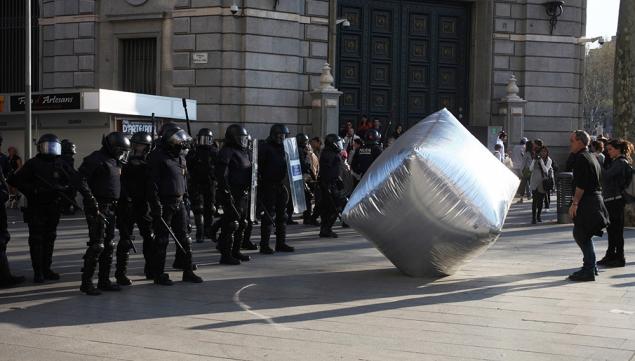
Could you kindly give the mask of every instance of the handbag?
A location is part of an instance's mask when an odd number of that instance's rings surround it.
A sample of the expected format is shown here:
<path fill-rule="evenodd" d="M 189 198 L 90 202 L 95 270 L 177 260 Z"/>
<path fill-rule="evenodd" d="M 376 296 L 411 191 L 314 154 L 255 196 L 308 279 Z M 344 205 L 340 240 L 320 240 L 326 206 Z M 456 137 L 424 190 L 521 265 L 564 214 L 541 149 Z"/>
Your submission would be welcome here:
<path fill-rule="evenodd" d="M 554 187 L 554 182 L 553 177 L 549 176 L 546 179 L 545 176 L 544 171 L 541 165 L 540 168 L 542 174 L 543 180 L 542 182 L 544 190 L 547 192 L 551 191 Z M 538 161 L 542 161 L 543 160 L 539 158 Z"/>

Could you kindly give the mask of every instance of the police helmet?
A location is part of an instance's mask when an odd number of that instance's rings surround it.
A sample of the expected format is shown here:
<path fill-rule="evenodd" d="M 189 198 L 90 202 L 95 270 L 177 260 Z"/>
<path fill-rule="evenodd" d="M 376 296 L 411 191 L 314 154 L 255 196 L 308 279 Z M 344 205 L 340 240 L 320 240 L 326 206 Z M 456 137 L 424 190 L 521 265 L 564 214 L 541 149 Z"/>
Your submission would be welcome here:
<path fill-rule="evenodd" d="M 158 131 L 158 136 L 161 137 L 167 132 L 175 128 L 181 129 L 176 123 L 172 122 L 166 122 L 168 123 L 164 123 Z"/>
<path fill-rule="evenodd" d="M 237 124 L 232 124 L 226 129 L 225 138 L 225 144 L 231 145 L 239 147 L 242 149 L 247 149 L 249 142 L 249 136 L 245 128 Z"/>
<path fill-rule="evenodd" d="M 125 133 L 121 132 L 112 132 L 102 138 L 102 145 L 114 159 L 121 161 L 125 161 L 131 148 L 131 144 L 128 138 Z"/>
<path fill-rule="evenodd" d="M 305 148 L 309 141 L 309 137 L 306 134 L 302 133 L 298 133 L 296 136 L 296 141 L 299 148 Z"/>
<path fill-rule="evenodd" d="M 270 134 L 269 136 L 272 141 L 278 144 L 282 144 L 284 140 L 289 134 L 290 133 L 288 128 L 283 124 L 275 124 L 271 126 L 270 130 Z"/>
<path fill-rule="evenodd" d="M 145 157 L 150 151 L 152 143 L 152 136 L 150 133 L 143 131 L 138 131 L 140 132 L 135 132 L 132 136 L 130 140 L 132 144 L 132 149 L 131 151 L 133 156 L 138 157 Z"/>
<path fill-rule="evenodd" d="M 56 135 L 52 134 L 43 134 L 39 139 L 37 143 L 37 147 L 38 153 L 43 155 L 50 156 L 57 156 L 61 155 L 61 143 L 59 139 Z"/>
<path fill-rule="evenodd" d="M 73 155 L 77 153 L 75 144 L 71 141 L 67 139 L 63 139 L 61 142 L 61 154 L 64 155 Z"/>
<path fill-rule="evenodd" d="M 200 129 L 197 135 L 197 145 L 200 146 L 212 146 L 214 142 L 214 138 L 213 133 L 209 128 L 204 128 Z"/>
<path fill-rule="evenodd" d="M 343 141 L 341 137 L 340 137 L 336 134 L 328 134 L 325 138 L 325 147 L 329 148 L 330 149 L 339 153 L 343 150 Z"/>
<path fill-rule="evenodd" d="M 365 140 L 367 144 L 371 144 L 376 145 L 380 143 L 381 139 L 381 133 L 376 129 L 370 129 L 366 131 Z"/>
<path fill-rule="evenodd" d="M 186 155 L 191 146 L 192 139 L 185 131 L 177 127 L 166 130 L 161 139 L 162 144 L 164 148 L 174 155 L 180 155 L 178 154 Z"/>

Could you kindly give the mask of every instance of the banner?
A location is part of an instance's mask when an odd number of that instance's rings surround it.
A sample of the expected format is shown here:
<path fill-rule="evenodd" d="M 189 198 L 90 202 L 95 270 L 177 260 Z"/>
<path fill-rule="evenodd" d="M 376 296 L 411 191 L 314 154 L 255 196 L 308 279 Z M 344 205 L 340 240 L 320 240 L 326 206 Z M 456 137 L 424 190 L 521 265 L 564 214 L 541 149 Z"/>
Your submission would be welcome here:
<path fill-rule="evenodd" d="M 249 217 L 252 222 L 256 222 L 257 218 L 257 195 L 258 173 L 258 139 L 251 139 L 249 146 L 251 151 L 252 171 L 251 187 L 250 198 L 250 204 Z"/>
<path fill-rule="evenodd" d="M 284 147 L 287 158 L 287 165 L 289 184 L 289 188 L 295 214 L 301 213 L 306 210 L 305 187 L 302 172 L 297 144 L 295 136 L 284 140 Z"/>

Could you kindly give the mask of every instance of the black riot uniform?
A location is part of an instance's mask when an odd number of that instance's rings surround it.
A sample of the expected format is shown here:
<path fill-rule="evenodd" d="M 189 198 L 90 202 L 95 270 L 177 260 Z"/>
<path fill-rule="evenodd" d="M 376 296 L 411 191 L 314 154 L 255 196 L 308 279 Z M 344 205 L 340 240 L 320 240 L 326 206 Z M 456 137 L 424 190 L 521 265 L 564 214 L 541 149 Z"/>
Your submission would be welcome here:
<path fill-rule="evenodd" d="M 67 163 L 71 168 L 75 169 L 74 158 L 76 152 L 76 148 L 75 144 L 71 141 L 67 139 L 63 139 L 61 142 L 61 159 Z M 62 200 L 62 213 L 69 215 L 75 214 L 76 209 L 72 203 L 66 200 Z M 67 194 L 69 198 L 74 200 L 76 198 L 77 192 L 74 188 L 69 188 L 66 194 Z"/>
<path fill-rule="evenodd" d="M 332 231 L 332 227 L 343 207 L 345 206 L 346 198 L 344 194 L 343 185 L 340 175 L 343 160 L 341 154 L 343 146 L 342 139 L 335 134 L 328 134 L 325 139 L 325 146 L 320 156 L 320 172 L 318 181 L 320 186 L 322 200 L 321 203 L 321 216 L 322 220 L 320 232 L 320 237 L 326 237 L 337 238 L 337 234 Z"/>
<path fill-rule="evenodd" d="M 170 240 L 170 229 L 172 230 L 183 250 L 182 261 L 183 271 L 182 280 L 186 282 L 199 283 L 203 280 L 192 271 L 192 262 L 191 241 L 188 235 L 188 216 L 184 200 L 187 195 L 186 179 L 187 175 L 187 166 L 185 156 L 190 146 L 191 139 L 187 133 L 178 127 L 170 127 L 169 129 L 165 129 L 161 138 L 161 144 L 149 155 L 149 166 L 148 187 L 150 191 L 149 198 L 155 233 L 154 256 L 151 264 L 154 283 L 162 285 L 169 285 L 173 284 L 165 270 L 165 264 L 167 248 Z"/>
<path fill-rule="evenodd" d="M 375 129 L 370 129 L 366 132 L 364 145 L 358 149 L 353 159 L 351 166 L 352 171 L 359 175 L 360 179 L 364 175 L 371 165 L 379 156 L 383 152 L 380 144 L 381 140 L 381 134 Z"/>
<path fill-rule="evenodd" d="M 132 249 L 133 231 L 135 222 L 143 239 L 143 255 L 146 263 L 145 272 L 147 278 L 152 278 L 148 267 L 154 254 L 153 245 L 152 220 L 148 200 L 149 194 L 146 177 L 148 173 L 148 165 L 147 158 L 153 142 L 151 134 L 146 132 L 135 132 L 131 138 L 131 152 L 126 163 L 122 165 L 121 182 L 121 192 L 117 207 L 117 226 L 120 238 L 116 251 L 116 266 L 115 277 L 118 285 L 132 285 L 126 274 L 130 249 Z"/>
<path fill-rule="evenodd" d="M 10 239 L 10 235 L 7 228 L 7 214 L 5 205 L 9 198 L 9 192 L 7 184 L 1 169 L 0 170 L 0 288 L 11 287 L 24 282 L 25 278 L 21 276 L 16 276 L 11 273 L 7 255 L 7 245 Z"/>
<path fill-rule="evenodd" d="M 214 167 L 218 153 L 218 149 L 215 144 L 213 134 L 211 130 L 207 128 L 199 129 L 196 141 L 197 145 L 194 151 L 189 153 L 187 157 L 187 163 L 189 176 L 188 189 L 188 193 L 192 206 L 196 228 L 196 242 L 203 242 L 205 237 L 211 237 L 213 218 L 215 211 L 215 176 Z"/>
<path fill-rule="evenodd" d="M 56 236 L 56 231 L 60 216 L 63 193 L 68 193 L 70 187 L 79 179 L 73 169 L 60 158 L 61 150 L 61 142 L 54 134 L 45 134 L 40 137 L 37 144 L 38 154 L 33 158 L 25 162 L 24 166 L 8 179 L 9 184 L 15 187 L 27 197 L 28 206 L 23 210 L 24 219 L 29 229 L 29 244 L 31 260 L 34 273 L 33 281 L 39 283 L 49 280 L 58 280 L 60 275 L 51 270 L 52 258 Z M 84 184 L 79 191 L 89 199 L 89 192 Z"/>
<path fill-rule="evenodd" d="M 313 172 L 311 166 L 310 151 L 309 138 L 306 134 L 300 133 L 296 135 L 297 146 L 298 144 L 299 157 L 302 173 L 305 184 L 305 195 L 306 209 L 303 215 L 303 223 L 307 225 L 315 225 L 315 222 L 312 218 L 312 201 L 314 197 L 314 191 L 317 178 Z"/>
<path fill-rule="evenodd" d="M 82 270 L 82 282 L 80 290 L 89 295 L 97 295 L 101 293 L 94 287 L 92 280 L 97 264 L 99 265 L 98 276 L 98 289 L 104 291 L 120 291 L 120 287 L 109 280 L 114 248 L 114 234 L 116 223 L 116 212 L 117 202 L 120 197 L 121 189 L 120 177 L 122 164 L 125 160 L 130 149 L 130 142 L 123 132 L 113 132 L 102 138 L 102 148 L 85 157 L 78 170 L 86 181 L 97 203 L 88 203 L 85 197 L 84 204 L 89 233 L 88 247 L 84 256 L 84 266 Z"/>
<path fill-rule="evenodd" d="M 249 260 L 249 256 L 245 255 L 240 252 L 241 245 L 248 223 L 249 190 L 251 186 L 252 173 L 252 163 L 248 151 L 248 135 L 246 129 L 239 125 L 233 124 L 226 129 L 224 145 L 219 152 L 215 168 L 217 185 L 217 195 L 223 210 L 223 214 L 221 218 L 221 231 L 217 247 L 221 253 L 220 264 L 236 265 Z"/>
<path fill-rule="evenodd" d="M 261 231 L 260 253 L 269 254 L 274 252 L 269 246 L 269 241 L 274 221 L 276 232 L 276 251 L 287 252 L 293 252 L 294 248 L 286 245 L 286 210 L 289 194 L 286 184 L 287 176 L 287 161 L 283 141 L 289 133 L 287 127 L 281 124 L 274 124 L 270 130 L 270 135 L 267 140 L 259 145 L 258 158 L 258 193 L 261 200 L 263 212 Z"/>

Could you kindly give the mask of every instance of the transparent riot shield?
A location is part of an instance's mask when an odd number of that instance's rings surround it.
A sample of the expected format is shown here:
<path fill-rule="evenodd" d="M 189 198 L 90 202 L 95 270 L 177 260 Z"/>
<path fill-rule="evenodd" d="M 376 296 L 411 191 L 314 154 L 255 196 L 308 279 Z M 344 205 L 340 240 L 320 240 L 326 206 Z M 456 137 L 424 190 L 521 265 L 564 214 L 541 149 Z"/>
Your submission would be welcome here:
<path fill-rule="evenodd" d="M 257 198 L 258 168 L 258 139 L 251 139 L 250 144 L 252 167 L 252 173 L 250 193 L 250 205 L 249 216 L 251 221 L 254 222 L 256 221 Z"/>
<path fill-rule="evenodd" d="M 305 189 L 304 181 L 302 176 L 302 172 L 296 138 L 293 137 L 285 139 L 284 143 L 284 147 L 287 158 L 287 166 L 289 183 L 289 188 L 295 214 L 301 213 L 306 210 Z"/>

